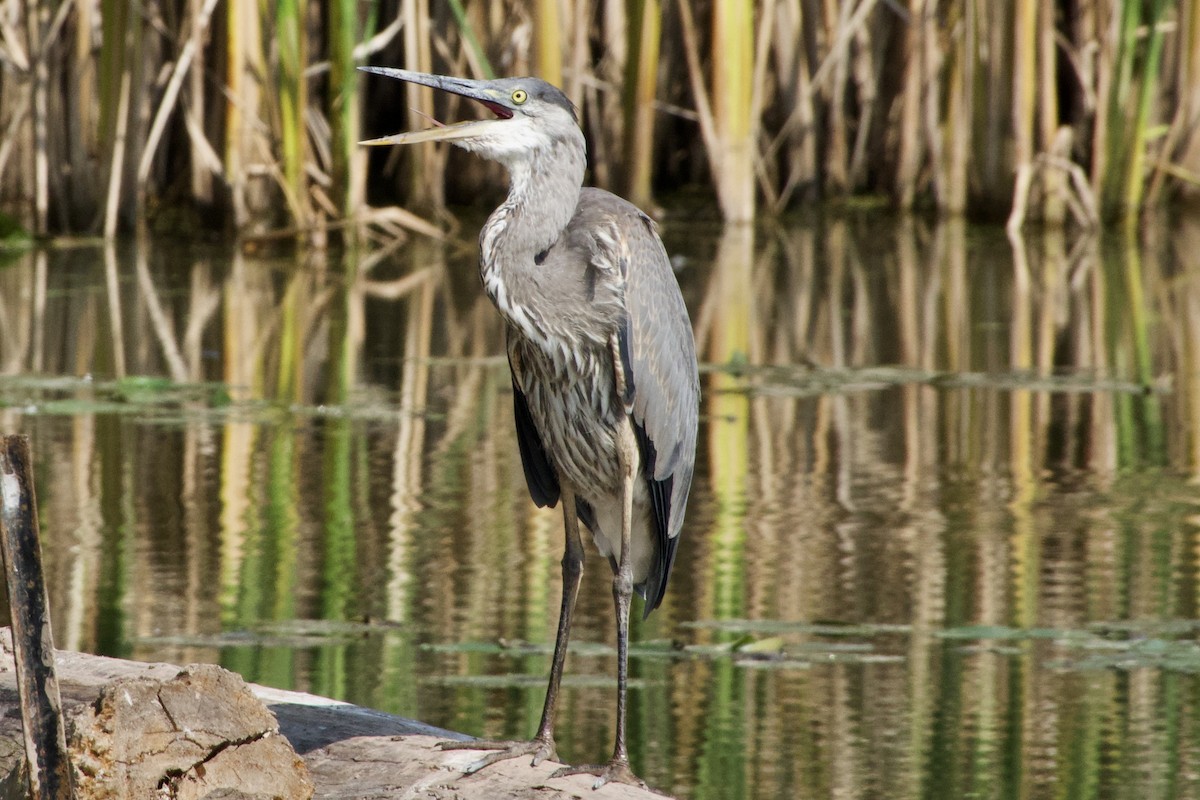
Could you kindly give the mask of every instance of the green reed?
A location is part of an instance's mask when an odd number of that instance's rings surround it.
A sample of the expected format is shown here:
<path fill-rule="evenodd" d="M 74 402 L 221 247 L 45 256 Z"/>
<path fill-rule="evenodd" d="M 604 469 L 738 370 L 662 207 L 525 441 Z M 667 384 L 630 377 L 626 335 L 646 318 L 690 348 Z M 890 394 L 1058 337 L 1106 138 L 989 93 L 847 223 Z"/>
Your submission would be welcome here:
<path fill-rule="evenodd" d="M 1162 25 L 1168 5 L 1167 0 L 1155 0 L 1147 7 L 1133 0 L 1124 0 L 1121 17 L 1117 61 L 1109 109 L 1107 171 L 1104 177 L 1102 194 L 1106 213 L 1113 216 L 1137 211 L 1140 207 L 1145 183 L 1145 166 L 1148 143 L 1147 139 L 1164 46 Z"/>
<path fill-rule="evenodd" d="M 801 0 L 612 0 L 585 2 L 447 0 L 446 4 L 402 0 L 398 20 L 378 18 L 385 5 L 335 0 L 316 9 L 303 0 L 224 4 L 224 19 L 206 24 L 213 4 L 191 0 L 151 0 L 152 13 L 139 13 L 127 3 L 104 0 L 99 4 L 39 4 L 31 24 L 7 29 L 0 41 L 0 209 L 33 231 L 114 233 L 176 207 L 200 209 L 197 220 L 250 232 L 321 230 L 364 206 L 366 158 L 357 152 L 357 139 L 424 123 L 407 106 L 426 114 L 459 107 L 427 93 L 386 88 L 353 72 L 360 61 L 478 77 L 536 73 L 564 86 L 582 111 L 595 180 L 651 206 L 651 188 L 667 192 L 700 182 L 727 219 L 749 219 L 760 205 L 774 212 L 822 198 L 888 194 L 897 206 L 1004 217 L 1014 200 L 1014 176 L 1026 170 L 1025 215 L 1057 225 L 1069 192 L 1066 165 L 1085 171 L 1108 216 L 1136 213 L 1148 202 L 1198 190 L 1200 147 L 1191 125 L 1198 97 L 1200 16 L 1191 5 L 1158 0 L 1082 0 L 1065 10 L 1049 0 L 907 0 L 901 8 L 875 0 L 812 4 Z M 438 208 L 450 182 L 473 188 L 495 178 L 484 164 L 450 160 L 429 146 L 393 155 L 376 202 Z"/>

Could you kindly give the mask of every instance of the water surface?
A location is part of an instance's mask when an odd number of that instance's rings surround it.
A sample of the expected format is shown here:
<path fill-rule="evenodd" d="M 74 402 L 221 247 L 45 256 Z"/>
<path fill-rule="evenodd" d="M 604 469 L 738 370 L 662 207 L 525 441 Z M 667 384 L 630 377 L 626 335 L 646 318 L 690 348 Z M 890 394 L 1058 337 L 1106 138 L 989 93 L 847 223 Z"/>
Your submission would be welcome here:
<path fill-rule="evenodd" d="M 1148 227 L 1142 243 L 1045 235 L 1014 243 L 995 231 L 871 216 L 770 225 L 751 232 L 668 218 L 664 230 L 695 325 L 704 393 L 696 481 L 672 586 L 661 609 L 643 623 L 635 601 L 630 728 L 634 767 L 654 785 L 686 798 L 1194 797 L 1200 795 L 1200 663 L 1197 562 L 1200 538 L 1200 227 Z M 17 252 L 0 257 L 0 429 L 31 434 L 58 646 L 146 660 L 217 662 L 261 683 L 325 694 L 483 736 L 528 737 L 537 726 L 558 607 L 561 517 L 528 501 L 512 424 L 511 393 L 498 318 L 479 288 L 471 242 L 412 240 L 391 253 L 278 258 L 255 248 L 159 241 Z M 558 722 L 560 755 L 574 762 L 604 760 L 613 740 L 614 656 L 609 567 L 591 552 Z"/>

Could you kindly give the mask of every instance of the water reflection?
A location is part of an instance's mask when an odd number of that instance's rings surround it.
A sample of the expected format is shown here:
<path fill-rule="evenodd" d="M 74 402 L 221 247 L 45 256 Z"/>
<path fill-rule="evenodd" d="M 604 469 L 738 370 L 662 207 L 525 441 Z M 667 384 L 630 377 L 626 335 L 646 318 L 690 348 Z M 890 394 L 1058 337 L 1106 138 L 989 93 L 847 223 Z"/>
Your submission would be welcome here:
<path fill-rule="evenodd" d="M 1147 244 L 1046 235 L 1018 243 L 990 230 L 871 217 L 722 232 L 675 222 L 665 228 L 694 321 L 706 372 L 698 478 L 673 586 L 660 612 L 633 627 L 630 752 L 651 783 L 687 797 L 1197 796 L 1200 649 L 1196 642 L 1200 453 L 1200 270 L 1186 257 L 1200 248 L 1200 225 L 1144 231 Z M 297 262 L 247 250 L 157 242 L 12 253 L 0 275 L 0 420 L 5 431 L 31 432 L 59 646 L 148 659 L 219 662 L 257 681 L 318 692 L 488 736 L 527 736 L 537 724 L 555 619 L 561 540 L 559 514 L 531 507 L 519 465 L 499 321 L 478 289 L 471 244 L 415 239 L 387 259 L 355 254 Z M 561 706 L 560 752 L 577 762 L 604 759 L 613 734 L 612 626 L 607 568 L 590 559 Z"/>

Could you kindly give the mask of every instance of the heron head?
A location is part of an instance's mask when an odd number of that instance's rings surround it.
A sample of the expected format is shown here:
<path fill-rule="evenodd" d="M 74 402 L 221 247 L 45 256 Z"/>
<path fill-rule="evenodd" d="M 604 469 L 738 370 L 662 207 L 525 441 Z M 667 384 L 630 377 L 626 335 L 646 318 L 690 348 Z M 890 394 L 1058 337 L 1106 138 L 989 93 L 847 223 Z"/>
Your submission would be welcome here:
<path fill-rule="evenodd" d="M 384 67 L 362 66 L 361 70 L 431 87 L 476 101 L 490 112 L 490 117 L 447 124 L 432 119 L 433 126 L 423 130 L 401 133 L 360 142 L 365 145 L 408 144 L 429 141 L 447 141 L 485 157 L 505 164 L 529 157 L 535 152 L 551 147 L 559 140 L 573 138 L 583 142 L 574 107 L 560 89 L 538 78 L 528 77 L 487 80 L 471 80 Z"/>

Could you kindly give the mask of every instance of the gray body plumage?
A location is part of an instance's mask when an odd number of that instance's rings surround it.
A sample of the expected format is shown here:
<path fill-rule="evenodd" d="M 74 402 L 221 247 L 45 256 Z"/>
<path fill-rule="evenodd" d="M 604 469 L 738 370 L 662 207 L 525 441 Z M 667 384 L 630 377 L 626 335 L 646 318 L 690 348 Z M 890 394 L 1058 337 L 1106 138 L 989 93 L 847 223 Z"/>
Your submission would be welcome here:
<path fill-rule="evenodd" d="M 595 771 L 600 780 L 637 781 L 630 771 L 626 743 L 628 620 L 631 593 L 635 588 L 644 596 L 646 616 L 662 602 L 679 539 L 694 466 L 699 394 L 695 348 L 686 308 L 653 222 L 633 205 L 604 190 L 581 187 L 585 169 L 585 143 L 572 106 L 560 90 L 534 77 L 477 81 L 371 66 L 366 70 L 472 98 L 493 112 L 496 118 L 455 123 L 371 140 L 369 145 L 448 141 L 506 166 L 510 177 L 509 195 L 489 218 L 480 235 L 480 272 L 484 288 L 505 321 L 514 395 L 514 414 L 523 467 L 532 499 L 542 507 L 563 501 L 566 544 L 563 562 L 563 601 L 539 733 L 529 742 L 476 742 L 445 745 L 494 750 L 470 770 L 516 755 L 532 755 L 535 762 L 554 755 L 554 713 L 584 557 L 576 517 L 592 532 L 595 543 L 613 566 L 618 650 L 617 730 L 613 758 Z"/>
<path fill-rule="evenodd" d="M 480 270 L 484 288 L 507 323 L 509 360 L 513 375 L 515 414 L 524 467 L 533 500 L 543 506 L 558 502 L 558 477 L 571 481 L 580 502 L 577 510 L 602 554 L 615 564 L 620 550 L 621 490 L 615 434 L 622 415 L 630 415 L 638 438 L 643 476 L 635 482 L 632 557 L 634 584 L 646 601 L 646 615 L 660 604 L 673 561 L 693 472 L 699 390 L 692 328 L 666 253 L 652 221 L 632 204 L 604 190 L 581 187 L 585 163 L 583 136 L 573 124 L 549 142 L 540 158 L 509 163 L 511 193 L 490 217 L 480 234 Z"/>
<path fill-rule="evenodd" d="M 541 506 L 555 503 L 558 493 L 553 478 L 562 475 L 576 487 L 579 517 L 592 532 L 598 549 L 615 565 L 620 553 L 621 489 L 615 433 L 623 415 L 629 415 L 637 432 L 643 479 L 634 482 L 632 551 L 633 579 L 650 612 L 662 601 L 682 524 L 693 471 L 699 389 L 690 324 L 667 257 L 651 220 L 629 203 L 603 190 L 587 188 L 580 191 L 575 211 L 559 240 L 518 269 L 510 269 L 506 292 L 493 298 L 508 324 L 508 353 L 513 375 L 516 424 L 531 495 Z M 485 287 L 499 257 L 494 250 L 481 264 Z M 482 237 L 488 238 L 494 224 L 489 223 Z"/>

